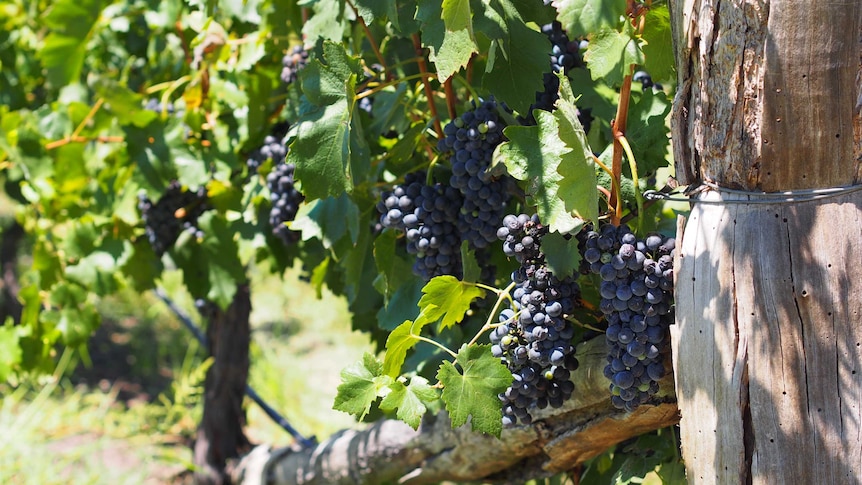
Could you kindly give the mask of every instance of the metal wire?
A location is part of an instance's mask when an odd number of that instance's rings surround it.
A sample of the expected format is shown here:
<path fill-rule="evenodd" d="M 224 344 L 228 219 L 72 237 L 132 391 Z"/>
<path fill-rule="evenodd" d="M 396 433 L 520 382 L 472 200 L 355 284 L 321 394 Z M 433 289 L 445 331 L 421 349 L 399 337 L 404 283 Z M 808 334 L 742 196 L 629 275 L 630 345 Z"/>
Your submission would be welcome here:
<path fill-rule="evenodd" d="M 862 190 L 862 185 L 858 185 L 818 189 L 807 189 L 776 192 L 754 192 L 725 188 L 710 182 L 703 182 L 696 186 L 690 186 L 683 193 L 689 197 L 675 197 L 680 191 L 665 192 L 654 190 L 648 190 L 643 193 L 644 198 L 650 200 L 660 200 L 719 205 L 739 204 L 743 205 L 764 204 L 774 205 L 781 204 L 787 204 L 817 200 L 845 195 Z M 706 200 L 693 197 L 700 193 L 709 191 L 722 192 L 742 196 L 749 196 L 758 197 L 755 199 L 738 199 Z"/>

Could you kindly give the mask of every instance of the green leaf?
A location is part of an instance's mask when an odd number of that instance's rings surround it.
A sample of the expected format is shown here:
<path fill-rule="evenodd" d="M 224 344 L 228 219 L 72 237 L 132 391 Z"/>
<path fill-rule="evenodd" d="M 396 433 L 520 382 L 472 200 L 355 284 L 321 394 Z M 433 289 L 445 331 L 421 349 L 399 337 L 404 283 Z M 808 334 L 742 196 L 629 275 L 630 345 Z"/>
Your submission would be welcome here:
<path fill-rule="evenodd" d="M 397 289 L 386 304 L 377 313 L 376 318 L 379 328 L 384 330 L 391 331 L 406 320 L 414 320 L 419 314 L 419 309 L 416 303 L 422 295 L 421 290 L 424 286 L 424 282 L 418 278 L 413 278 L 407 283 Z"/>
<path fill-rule="evenodd" d="M 452 31 L 467 30 L 471 39 L 474 37 L 473 30 L 472 15 L 469 0 L 442 0 L 442 18 L 447 31 Z"/>
<path fill-rule="evenodd" d="M 543 110 L 534 110 L 537 126 L 510 126 L 504 129 L 504 135 L 510 140 L 498 146 L 495 153 L 495 163 L 502 161 L 512 176 L 519 180 L 526 181 L 526 190 L 529 205 L 536 206 L 540 220 L 549 226 L 552 231 L 569 232 L 579 225 L 579 221 L 570 214 L 565 201 L 559 193 L 559 184 L 564 177 L 557 171 L 565 156 L 570 156 L 573 150 L 560 139 L 560 128 L 555 115 Z"/>
<path fill-rule="evenodd" d="M 0 383 L 5 383 L 8 378 L 16 367 L 21 363 L 22 357 L 22 350 L 19 344 L 19 336 L 18 331 L 14 325 L 6 325 L 0 326 Z"/>
<path fill-rule="evenodd" d="M 420 2 L 416 17 L 422 24 L 422 44 L 429 49 L 429 60 L 435 64 L 438 81 L 443 82 L 456 72 L 465 67 L 474 53 L 478 52 L 476 44 L 469 30 L 465 28 L 453 31 L 447 28 L 443 19 L 443 7 L 441 3 L 435 2 Z"/>
<path fill-rule="evenodd" d="M 394 378 L 400 375 L 401 371 L 407 352 L 415 346 L 419 341 L 417 337 L 425 326 L 432 321 L 420 313 L 420 316 L 414 321 L 407 320 L 393 330 L 388 337 L 386 343 L 386 352 L 383 364 L 383 373 Z"/>
<path fill-rule="evenodd" d="M 672 36 L 669 10 L 667 5 L 652 5 L 646 15 L 642 37 L 647 42 L 642 46 L 645 59 L 644 67 L 654 81 L 668 81 L 674 79 L 675 63 L 672 46 Z"/>
<path fill-rule="evenodd" d="M 87 44 L 102 10 L 105 6 L 105 2 L 101 0 L 60 0 L 52 4 L 44 23 L 52 30 L 44 40 L 38 55 L 47 71 L 50 82 L 56 86 L 62 86 L 77 80 L 80 76 L 85 56 L 88 52 Z"/>
<path fill-rule="evenodd" d="M 660 91 L 646 90 L 630 106 L 626 136 L 630 144 L 637 163 L 640 178 L 654 171 L 669 164 L 666 159 L 669 142 L 669 130 L 666 120 L 671 108 L 670 103 L 665 94 Z M 628 168 L 627 162 L 624 166 Z"/>
<path fill-rule="evenodd" d="M 102 77 L 94 84 L 97 92 L 100 97 L 105 100 L 104 107 L 116 117 L 120 124 L 132 124 L 138 127 L 144 127 L 160 115 L 150 110 L 142 109 L 142 96 L 121 85 L 116 81 L 112 79 Z"/>
<path fill-rule="evenodd" d="M 571 276 L 578 267 L 581 259 L 579 250 L 577 246 L 577 241 L 573 238 L 567 239 L 561 234 L 552 232 L 542 237 L 542 252 L 545 253 L 547 265 L 554 275 L 561 279 L 567 276 Z"/>
<path fill-rule="evenodd" d="M 463 371 L 459 371 L 450 361 L 444 361 L 438 370 L 437 378 L 444 386 L 442 397 L 454 428 L 462 426 L 470 416 L 472 430 L 490 434 L 499 437 L 502 431 L 502 414 L 501 405 L 497 395 L 505 390 L 512 382 L 512 374 L 500 360 L 492 356 L 489 345 L 465 346 L 459 350 L 456 362 Z"/>
<path fill-rule="evenodd" d="M 362 362 L 355 363 L 342 370 L 341 375 L 342 383 L 338 386 L 333 408 L 357 416 L 360 421 L 370 410 L 371 406 L 382 392 L 387 391 L 389 386 L 394 380 L 390 377 L 382 374 L 382 363 L 371 354 L 365 353 Z"/>
<path fill-rule="evenodd" d="M 482 77 L 483 87 L 496 96 L 506 101 L 507 105 L 521 113 L 526 113 L 530 106 L 535 100 L 535 93 L 543 89 L 543 77 L 549 66 L 550 43 L 547 36 L 527 26 L 511 0 L 492 0 L 477 14 L 475 22 L 477 30 L 485 34 L 496 46 L 495 58 L 489 72 Z"/>
<path fill-rule="evenodd" d="M 429 385 L 427 380 L 420 376 L 413 376 L 407 386 L 398 381 L 393 382 L 390 386 L 391 392 L 383 398 L 380 404 L 380 408 L 385 411 L 397 410 L 396 417 L 411 426 L 414 430 L 418 428 L 422 417 L 425 413 L 428 405 L 434 402 L 438 397 L 437 391 Z"/>
<path fill-rule="evenodd" d="M 120 287 L 117 279 L 118 269 L 118 255 L 104 251 L 98 250 L 91 253 L 74 264 L 66 267 L 66 274 L 70 281 L 74 281 L 89 289 L 98 295 L 104 296 L 114 292 Z"/>
<path fill-rule="evenodd" d="M 308 201 L 300 205 L 294 220 L 288 225 L 293 231 L 302 231 L 302 240 L 308 240 L 314 238 L 319 239 L 326 248 L 333 248 L 343 237 L 348 236 L 352 244 L 356 243 L 359 232 L 359 211 L 357 206 L 345 192 L 336 197 L 330 197 Z"/>
<path fill-rule="evenodd" d="M 634 37 L 634 33 L 631 26 L 627 22 L 623 32 L 608 30 L 597 32 L 591 39 L 584 58 L 589 68 L 593 80 L 601 79 L 608 84 L 614 86 L 621 85 L 624 77 L 632 73 L 632 65 L 639 65 L 644 63 L 644 57 L 638 42 Z"/>
<path fill-rule="evenodd" d="M 374 255 L 378 271 L 382 280 L 382 293 L 387 302 L 395 292 L 399 288 L 408 281 L 413 280 L 415 277 L 412 272 L 412 263 L 397 255 L 396 246 L 397 235 L 395 231 L 391 230 L 384 230 L 374 241 Z"/>
<path fill-rule="evenodd" d="M 358 59 L 349 56 L 340 44 L 325 42 L 323 51 L 324 64 L 318 59 L 313 60 L 299 73 L 304 95 L 309 104 L 291 130 L 289 136 L 292 140 L 286 161 L 296 164 L 295 175 L 301 186 L 303 194 L 310 200 L 338 195 L 352 191 L 357 176 L 363 175 L 353 173 L 353 163 L 357 156 L 353 149 L 351 122 L 355 98 L 355 80 L 362 72 Z"/>
<path fill-rule="evenodd" d="M 485 291 L 474 284 L 460 281 L 452 275 L 443 275 L 432 278 L 423 289 L 423 295 L 419 302 L 420 314 L 432 322 L 442 319 L 440 326 L 441 330 L 451 327 L 462 320 L 464 315 L 468 311 L 473 300 L 485 296 Z"/>
<path fill-rule="evenodd" d="M 571 38 L 583 37 L 608 28 L 615 28 L 623 19 L 626 13 L 626 0 L 555 0 L 554 5 L 558 11 L 558 19 L 563 25 Z"/>
<path fill-rule="evenodd" d="M 362 0 L 354 0 L 354 4 L 363 20 L 370 25 L 375 19 L 379 18 L 388 19 L 396 29 L 399 29 L 398 5 L 396 1 Z"/>
<path fill-rule="evenodd" d="M 596 167 L 592 157 L 592 150 L 588 143 L 582 126 L 578 118 L 578 112 L 575 106 L 575 98 L 568 80 L 565 76 L 560 75 L 560 98 L 556 104 L 557 108 L 553 113 L 559 125 L 559 137 L 571 150 L 563 155 L 557 172 L 563 177 L 559 184 L 558 194 L 565 202 L 565 209 L 583 220 L 594 221 L 598 219 Z"/>
<path fill-rule="evenodd" d="M 460 251 L 462 259 L 463 281 L 467 283 L 474 283 L 478 281 L 481 274 L 481 270 L 476 259 L 474 251 L 471 250 L 467 241 L 463 241 L 461 245 Z"/>

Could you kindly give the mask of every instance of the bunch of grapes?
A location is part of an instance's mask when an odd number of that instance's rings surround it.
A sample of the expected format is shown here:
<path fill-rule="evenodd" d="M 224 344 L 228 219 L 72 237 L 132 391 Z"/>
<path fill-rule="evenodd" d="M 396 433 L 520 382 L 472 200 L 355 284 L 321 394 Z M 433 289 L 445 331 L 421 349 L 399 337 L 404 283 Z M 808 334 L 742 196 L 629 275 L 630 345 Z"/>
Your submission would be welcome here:
<path fill-rule="evenodd" d="M 547 267 L 541 248 L 541 239 L 549 230 L 534 216 L 522 215 L 506 215 L 496 235 L 503 243 L 503 249 L 507 256 L 515 257 L 521 266 L 512 273 L 512 279 L 517 285 L 513 291 L 513 307 L 504 309 L 499 316 L 500 324 L 491 332 L 492 354 L 500 358 L 512 373 L 513 383 L 499 396 L 503 406 L 503 425 L 510 428 L 519 421 L 525 424 L 532 423 L 531 408 L 560 407 L 572 394 L 575 385 L 570 381 L 570 373 L 578 367 L 571 341 L 574 335 L 574 327 L 565 317 L 575 309 L 580 297 L 580 289 L 573 276 L 555 276 Z"/>
<path fill-rule="evenodd" d="M 440 140 L 438 147 L 441 153 L 452 153 L 452 174 L 450 178 L 450 186 L 458 190 L 463 197 L 463 205 L 458 215 L 458 229 L 463 240 L 467 240 L 474 249 L 484 249 L 496 240 L 496 233 L 505 213 L 507 203 L 514 188 L 514 183 L 508 175 L 492 176 L 489 170 L 494 150 L 504 139 L 502 132 L 504 124 L 499 117 L 497 103 L 491 99 L 468 111 L 446 125 L 444 129 L 444 138 Z"/>
<path fill-rule="evenodd" d="M 283 68 L 280 76 L 283 82 L 287 85 L 291 84 L 298 79 L 298 72 L 307 64 L 309 53 L 304 46 L 298 45 L 292 48 L 292 50 L 285 55 L 282 60 Z"/>
<path fill-rule="evenodd" d="M 602 281 L 600 288 L 601 301 L 600 308 L 605 315 L 608 323 L 606 338 L 609 347 L 608 362 L 603 372 L 611 381 L 612 402 L 617 408 L 632 411 L 658 391 L 658 382 L 665 374 L 663 354 L 668 344 L 668 327 L 673 321 L 673 260 L 675 240 L 657 233 L 651 233 L 643 240 L 639 240 L 626 225 L 614 226 L 609 224 L 601 227 L 598 232 L 592 230 L 584 231 L 579 235 L 579 245 L 582 255 L 582 271 L 599 275 Z"/>
<path fill-rule="evenodd" d="M 651 88 L 655 90 L 662 90 L 664 87 L 660 84 L 654 82 L 649 74 L 645 71 L 638 71 L 633 74 L 632 81 L 640 82 L 644 91 Z"/>
<path fill-rule="evenodd" d="M 527 114 L 518 118 L 518 122 L 524 125 L 535 125 L 536 121 L 532 113 L 535 108 L 547 111 L 553 111 L 558 98 L 559 84 L 559 79 L 556 74 L 558 72 L 567 73 L 572 69 L 586 66 L 580 53 L 582 42 L 569 39 L 560 22 L 555 21 L 542 26 L 541 30 L 548 37 L 552 44 L 550 59 L 551 68 L 549 72 L 545 72 L 543 78 L 544 90 L 536 93 L 536 101 L 531 105 Z M 578 109 L 578 118 L 588 134 L 592 119 L 590 109 Z"/>
<path fill-rule="evenodd" d="M 381 225 L 405 232 L 407 241 L 407 251 L 417 257 L 413 267 L 414 273 L 426 280 L 445 274 L 462 277 L 462 267 L 460 251 L 461 238 L 456 223 L 458 212 L 464 202 L 460 193 L 451 187 L 438 183 L 426 186 L 424 171 L 406 174 L 404 184 L 395 186 L 392 192 L 385 192 L 377 207 L 381 215 Z"/>
<path fill-rule="evenodd" d="M 273 234 L 288 245 L 297 242 L 299 238 L 299 233 L 288 228 L 285 223 L 294 220 L 300 204 L 304 200 L 304 196 L 296 188 L 294 182 L 294 164 L 281 160 L 266 177 L 272 204 L 269 219 Z"/>
<path fill-rule="evenodd" d="M 271 160 L 276 164 L 284 161 L 287 153 L 287 148 L 284 142 L 284 138 L 290 128 L 287 122 L 277 123 L 273 128 L 272 132 L 265 137 L 262 145 L 251 152 L 248 156 L 246 163 L 252 173 L 257 172 L 258 168 L 267 160 Z"/>
<path fill-rule="evenodd" d="M 138 208 L 141 212 L 145 227 L 146 235 L 155 253 L 160 256 L 172 247 L 183 230 L 188 231 L 197 238 L 203 238 L 203 233 L 197 226 L 198 218 L 208 209 L 206 188 L 202 186 L 194 191 L 184 189 L 178 181 L 172 181 L 162 196 L 154 204 L 143 191 L 138 196 Z"/>

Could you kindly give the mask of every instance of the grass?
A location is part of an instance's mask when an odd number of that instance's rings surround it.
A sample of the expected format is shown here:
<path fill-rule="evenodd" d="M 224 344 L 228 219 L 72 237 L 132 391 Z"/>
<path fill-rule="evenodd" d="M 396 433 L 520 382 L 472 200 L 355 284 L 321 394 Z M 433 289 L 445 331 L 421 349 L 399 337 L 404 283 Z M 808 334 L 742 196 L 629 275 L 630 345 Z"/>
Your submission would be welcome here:
<path fill-rule="evenodd" d="M 0 484 L 49 484 L 166 483 L 191 468 L 190 440 L 200 418 L 202 381 L 208 362 L 192 336 L 154 295 L 124 293 L 103 301 L 104 325 L 90 343 L 91 366 L 80 355 L 64 354 L 53 376 L 0 386 L 0 433 L 7 438 L 0 443 Z M 297 271 L 290 270 L 283 279 L 260 272 L 252 275 L 252 339 L 249 384 L 302 434 L 323 439 L 340 429 L 358 426 L 351 416 L 331 409 L 341 369 L 373 349 L 367 337 L 351 330 L 346 301 L 325 291 L 319 301 L 313 288 L 299 280 Z M 248 435 L 252 442 L 278 446 L 290 444 L 293 438 L 269 419 L 254 403 L 247 399 Z M 183 290 L 179 273 L 167 273 L 162 284 L 174 300 L 194 316 L 192 298 Z"/>

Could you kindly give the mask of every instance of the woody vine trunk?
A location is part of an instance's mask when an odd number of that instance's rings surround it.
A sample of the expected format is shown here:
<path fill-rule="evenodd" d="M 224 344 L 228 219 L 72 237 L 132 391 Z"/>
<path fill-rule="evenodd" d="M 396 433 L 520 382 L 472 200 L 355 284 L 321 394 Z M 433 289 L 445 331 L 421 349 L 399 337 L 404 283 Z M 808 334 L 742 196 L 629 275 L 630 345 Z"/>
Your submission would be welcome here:
<path fill-rule="evenodd" d="M 671 2 L 679 81 L 672 119 L 677 176 L 684 183 L 712 182 L 718 187 L 698 195 L 683 233 L 677 264 L 677 321 L 672 330 L 676 391 L 680 407 L 682 449 L 690 483 L 859 483 L 862 479 L 862 245 L 862 191 L 845 190 L 819 199 L 812 190 L 856 185 L 860 182 L 862 131 L 859 108 L 862 5 L 858 2 L 794 2 L 786 0 L 688 0 Z M 793 191 L 790 195 L 775 197 L 774 192 Z"/>

